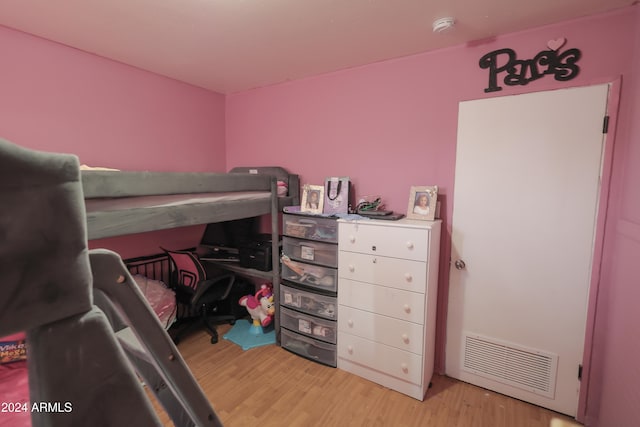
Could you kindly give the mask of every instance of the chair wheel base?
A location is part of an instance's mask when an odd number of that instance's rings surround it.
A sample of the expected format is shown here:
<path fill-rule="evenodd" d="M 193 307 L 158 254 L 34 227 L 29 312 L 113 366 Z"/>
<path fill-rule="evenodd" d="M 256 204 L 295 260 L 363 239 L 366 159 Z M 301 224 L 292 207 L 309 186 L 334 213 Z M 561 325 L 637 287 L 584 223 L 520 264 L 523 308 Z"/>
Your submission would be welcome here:
<path fill-rule="evenodd" d="M 210 339 L 211 344 L 214 344 L 218 343 L 218 337 L 211 337 L 211 341 Z"/>

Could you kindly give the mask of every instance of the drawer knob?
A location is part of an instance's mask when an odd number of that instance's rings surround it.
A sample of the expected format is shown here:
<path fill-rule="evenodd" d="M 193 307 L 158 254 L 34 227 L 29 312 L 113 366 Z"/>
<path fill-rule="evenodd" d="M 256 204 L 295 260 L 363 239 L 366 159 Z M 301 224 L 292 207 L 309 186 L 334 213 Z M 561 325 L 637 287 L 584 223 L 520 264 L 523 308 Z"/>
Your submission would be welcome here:
<path fill-rule="evenodd" d="M 355 243 L 356 239 L 355 236 L 351 235 L 349 236 L 349 240 L 351 243 Z"/>
<path fill-rule="evenodd" d="M 347 322 L 347 323 L 349 327 L 353 327 L 354 323 L 352 319 L 349 319 Z"/>
<path fill-rule="evenodd" d="M 406 247 L 409 249 L 413 249 L 414 247 L 414 246 L 413 242 L 409 241 L 406 243 Z"/>
<path fill-rule="evenodd" d="M 401 335 L 402 341 L 407 344 L 409 343 L 409 338 L 407 334 L 405 333 Z"/>
<path fill-rule="evenodd" d="M 405 278 L 407 282 L 411 282 L 412 280 L 412 275 L 409 273 L 405 273 Z"/>
<path fill-rule="evenodd" d="M 401 368 L 404 373 L 408 373 L 408 365 L 405 363 L 401 363 Z"/>
<path fill-rule="evenodd" d="M 350 344 L 348 347 L 347 345 L 347 350 L 349 354 L 353 354 L 353 348 Z"/>
<path fill-rule="evenodd" d="M 355 270 L 355 266 L 351 264 L 348 267 L 348 268 L 350 272 L 354 272 Z"/>
<path fill-rule="evenodd" d="M 403 308 L 406 313 L 410 313 L 411 311 L 411 306 L 410 308 L 409 304 L 405 304 L 403 307 Z"/>

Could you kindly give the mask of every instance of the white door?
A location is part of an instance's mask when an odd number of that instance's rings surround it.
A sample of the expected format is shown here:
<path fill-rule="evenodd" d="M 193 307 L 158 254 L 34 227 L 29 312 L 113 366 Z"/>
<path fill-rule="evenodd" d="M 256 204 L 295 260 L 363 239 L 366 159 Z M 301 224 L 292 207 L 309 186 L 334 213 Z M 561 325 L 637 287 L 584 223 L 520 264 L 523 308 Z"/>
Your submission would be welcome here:
<path fill-rule="evenodd" d="M 459 116 L 452 228 L 452 245 L 449 298 L 447 321 L 446 375 L 572 416 L 576 416 L 579 390 L 578 370 L 583 356 L 588 293 L 592 260 L 604 138 L 602 130 L 609 85 L 601 85 L 461 102 L 459 106 Z"/>

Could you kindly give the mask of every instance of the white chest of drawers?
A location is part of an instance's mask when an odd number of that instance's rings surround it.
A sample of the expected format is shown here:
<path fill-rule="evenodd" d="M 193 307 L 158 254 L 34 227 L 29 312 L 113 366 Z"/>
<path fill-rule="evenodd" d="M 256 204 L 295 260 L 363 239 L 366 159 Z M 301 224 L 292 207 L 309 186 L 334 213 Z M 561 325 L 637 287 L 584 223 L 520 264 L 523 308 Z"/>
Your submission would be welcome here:
<path fill-rule="evenodd" d="M 338 291 L 338 332 L 337 367 L 423 401 L 433 373 L 434 360 L 436 307 L 441 221 L 418 221 L 405 219 L 398 221 L 364 220 L 358 221 L 339 220 Z"/>

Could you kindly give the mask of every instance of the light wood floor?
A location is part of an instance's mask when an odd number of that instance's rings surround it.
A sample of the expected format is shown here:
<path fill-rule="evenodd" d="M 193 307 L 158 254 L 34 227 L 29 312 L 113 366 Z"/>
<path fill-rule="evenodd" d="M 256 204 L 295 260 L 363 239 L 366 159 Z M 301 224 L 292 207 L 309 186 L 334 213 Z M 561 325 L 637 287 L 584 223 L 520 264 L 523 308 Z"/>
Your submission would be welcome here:
<path fill-rule="evenodd" d="M 220 343 L 211 346 L 207 332 L 197 332 L 183 339 L 178 348 L 212 404 L 219 417 L 226 427 L 268 426 L 359 426 L 512 427 L 538 427 L 573 426 L 570 418 L 514 399 L 439 375 L 434 376 L 432 388 L 428 391 L 425 401 L 421 402 L 341 370 L 324 366 L 297 356 L 275 345 L 266 346 L 243 351 L 239 346 L 221 337 L 229 329 L 228 325 L 219 327 Z M 166 413 L 157 409 L 165 426 L 173 426 Z"/>

